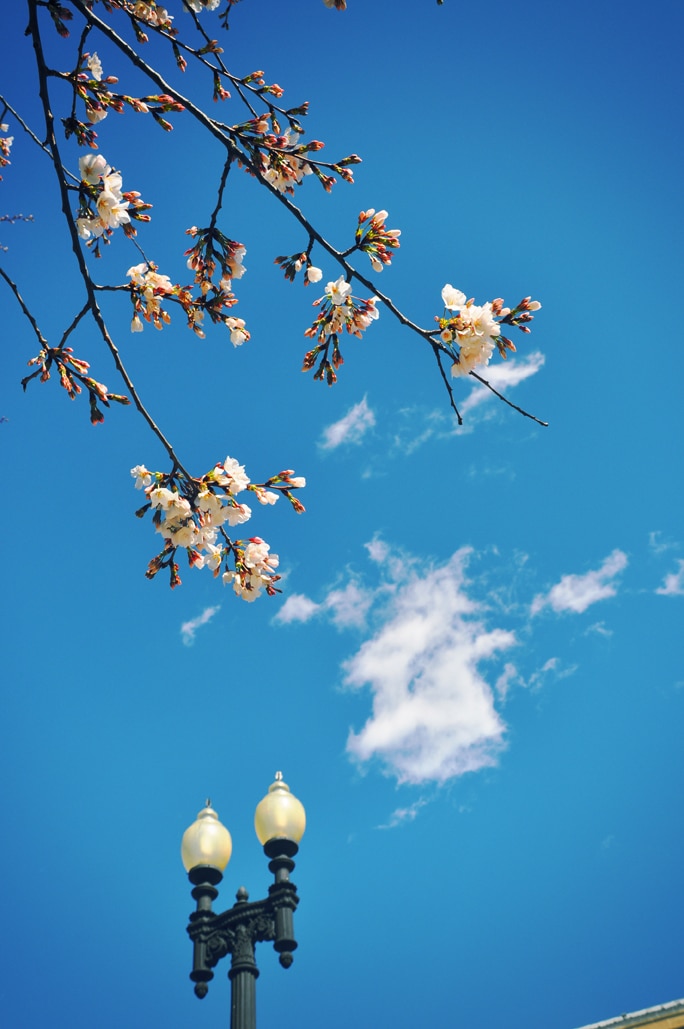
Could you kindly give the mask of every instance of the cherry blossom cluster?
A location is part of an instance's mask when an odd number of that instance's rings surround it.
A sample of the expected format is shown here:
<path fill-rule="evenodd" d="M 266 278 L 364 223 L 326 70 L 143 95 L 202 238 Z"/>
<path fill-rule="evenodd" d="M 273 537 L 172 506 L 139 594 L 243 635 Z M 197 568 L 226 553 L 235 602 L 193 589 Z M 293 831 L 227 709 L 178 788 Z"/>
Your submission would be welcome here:
<path fill-rule="evenodd" d="M 360 338 L 364 330 L 379 317 L 376 297 L 364 300 L 353 297 L 351 284 L 341 275 L 336 281 L 327 283 L 324 296 L 314 301 L 314 306 L 320 307 L 320 311 L 310 328 L 305 331 L 305 336 L 316 339 L 316 346 L 305 354 L 302 371 L 310 371 L 318 363 L 314 376 L 315 380 L 326 381 L 329 386 L 337 381 L 336 370 L 343 362 L 339 344 L 339 335 L 344 331 Z"/>
<path fill-rule="evenodd" d="M 14 136 L 0 136 L 0 168 L 7 167 L 10 163 L 9 158 L 11 147 L 14 141 Z M 9 129 L 9 125 L 3 122 L 0 126 L 0 133 L 6 133 Z M 0 180 L 2 180 L 2 176 L 0 174 Z"/>
<path fill-rule="evenodd" d="M 274 505 L 282 494 L 299 514 L 305 509 L 293 492 L 305 486 L 305 480 L 288 468 L 260 484 L 252 484 L 243 466 L 229 456 L 199 479 L 189 479 L 176 470 L 169 475 L 149 471 L 143 464 L 130 469 L 136 488 L 144 490 L 147 501 L 136 513 L 141 518 L 150 509 L 155 528 L 164 540 L 163 549 L 149 563 L 146 576 L 152 580 L 162 568 L 169 568 L 171 588 L 181 583 L 176 555 L 178 550 L 185 550 L 190 567 L 211 569 L 215 578 L 222 573 L 223 585 L 231 585 L 236 595 L 250 603 L 265 591 L 270 596 L 279 591 L 274 584 L 281 578 L 275 572 L 279 562 L 277 555 L 271 554 L 269 545 L 259 537 L 232 541 L 224 528 L 245 524 L 253 513 L 248 505 L 237 500 L 239 493 L 252 492 L 261 505 Z"/>
<path fill-rule="evenodd" d="M 170 112 L 178 113 L 184 110 L 183 106 L 167 94 L 159 94 L 142 97 L 136 97 L 114 92 L 109 87 L 117 83 L 118 79 L 114 76 L 103 77 L 102 65 L 97 53 L 83 53 L 78 70 L 73 74 L 65 77 L 71 81 L 75 93 L 84 103 L 88 122 L 93 125 L 103 120 L 111 109 L 121 114 L 126 106 L 139 113 L 150 113 L 159 125 L 167 131 L 172 129 L 172 124 L 162 116 Z M 72 114 L 64 123 L 67 138 L 74 133 L 79 144 L 96 149 L 96 132 L 80 121 Z"/>
<path fill-rule="evenodd" d="M 152 206 L 141 202 L 139 192 L 122 192 L 122 175 L 109 165 L 102 154 L 87 154 L 79 159 L 80 183 L 78 188 L 79 202 L 76 225 L 79 236 L 86 241 L 86 246 L 93 246 L 95 254 L 99 256 L 99 245 L 101 241 L 107 242 L 115 229 L 121 227 L 128 236 L 133 236 L 137 233 L 130 220 L 149 221 L 150 217 L 146 213 Z"/>
<path fill-rule="evenodd" d="M 304 177 L 312 174 L 314 168 L 310 162 L 305 159 L 304 154 L 322 149 L 324 144 L 317 140 L 302 144 L 298 143 L 299 135 L 288 130 L 284 134 L 276 136 L 271 133 L 263 134 L 261 141 L 264 151 L 258 151 L 261 162 L 259 170 L 263 178 L 271 185 L 280 192 L 292 194 L 296 185 L 300 185 Z"/>
<path fill-rule="evenodd" d="M 299 143 L 303 131 L 294 115 L 307 114 L 307 104 L 284 112 L 290 123 L 290 128 L 281 134 L 274 109 L 233 128 L 235 134 L 245 146 L 252 160 L 252 166 L 248 171 L 256 170 L 261 177 L 280 193 L 293 194 L 296 186 L 300 185 L 305 177 L 312 174 L 320 181 L 326 191 L 330 192 L 337 179 L 329 171 L 340 175 L 346 182 L 353 183 L 353 174 L 349 166 L 360 162 L 361 158 L 354 153 L 334 163 L 323 162 L 307 156 L 323 149 L 325 144 L 318 140 Z M 278 95 L 281 87 L 273 86 L 259 88 L 260 93 L 268 92 Z M 269 131 L 269 120 L 274 130 Z"/>
<path fill-rule="evenodd" d="M 29 382 L 40 375 L 40 382 L 48 381 L 51 376 L 51 367 L 55 366 L 59 375 L 60 383 L 72 401 L 84 388 L 88 391 L 90 406 L 90 419 L 93 426 L 104 421 L 104 415 L 99 405 L 109 407 L 111 402 L 127 405 L 131 402 L 127 397 L 109 392 L 106 386 L 88 375 L 89 363 L 74 356 L 72 348 L 63 346 L 54 348 L 45 346 L 35 357 L 28 361 L 28 366 L 37 366 L 36 370 L 22 380 L 22 386 L 25 391 Z"/>
<path fill-rule="evenodd" d="M 214 11 L 219 6 L 222 0 L 186 0 L 189 7 L 196 13 L 200 13 L 204 10 Z"/>
<path fill-rule="evenodd" d="M 169 14 L 167 10 L 153 0 L 107 0 L 110 6 L 123 11 L 128 14 L 132 21 L 137 40 L 142 43 L 147 42 L 148 38 L 137 23 L 140 21 L 153 28 L 164 30 L 167 34 L 177 35 L 177 30 L 172 27 L 173 16 Z"/>
<path fill-rule="evenodd" d="M 169 324 L 171 319 L 167 311 L 162 308 L 162 298 L 174 292 L 174 286 L 168 276 L 159 274 L 157 270 L 157 266 L 151 263 L 143 262 L 130 268 L 126 274 L 131 280 L 131 293 L 134 311 L 131 327 L 131 332 L 140 332 L 144 330 L 140 315 L 148 322 L 153 324 L 155 328 L 161 329 L 164 324 Z"/>
<path fill-rule="evenodd" d="M 451 375 L 455 377 L 469 374 L 478 367 L 487 366 L 495 348 L 505 360 L 507 351 L 516 351 L 513 342 L 502 334 L 501 325 L 516 325 L 521 331 L 530 332 L 529 327 L 525 324 L 533 319 L 533 312 L 541 309 L 541 304 L 527 296 L 513 309 L 505 307 L 501 297 L 481 306 L 475 305 L 473 299 L 467 299 L 465 294 L 447 283 L 441 293 L 445 309 L 449 313 L 435 319 L 439 326 L 439 337 L 455 358 L 451 367 Z"/>
<path fill-rule="evenodd" d="M 195 272 L 195 287 L 199 287 L 199 296 L 192 293 L 193 286 L 174 285 L 168 276 L 160 274 L 153 262 L 143 262 L 130 268 L 126 274 L 131 280 L 131 297 L 134 311 L 130 331 L 137 332 L 144 330 L 141 317 L 158 329 L 171 322 L 170 314 L 161 304 L 166 296 L 179 303 L 186 314 L 188 325 L 198 337 L 204 338 L 203 320 L 207 311 L 213 323 L 226 325 L 233 345 L 239 346 L 251 337 L 243 319 L 224 313 L 238 302 L 231 290 L 232 277 L 241 277 L 245 270 L 242 260 L 246 251 L 243 245 L 229 239 L 216 229 L 200 229 L 193 227 L 186 231 L 199 241 L 186 252 L 189 268 Z M 212 280 L 218 264 L 222 276 L 217 284 Z"/>
<path fill-rule="evenodd" d="M 241 279 L 246 270 L 242 262 L 247 250 L 241 243 L 231 240 L 215 227 L 200 229 L 194 225 L 185 232 L 196 240 L 193 246 L 185 251 L 188 268 L 194 272 L 195 281 L 204 295 L 211 289 L 227 292 L 231 290 L 233 278 Z M 221 275 L 217 288 L 212 281 L 218 265 Z"/>
<path fill-rule="evenodd" d="M 304 268 L 306 269 L 303 282 L 305 286 L 311 283 L 318 283 L 322 278 L 322 270 L 312 264 L 307 253 L 299 253 L 288 256 L 279 256 L 275 258 L 274 263 L 278 265 L 283 269 L 286 279 L 293 282 L 298 273 Z"/>
<path fill-rule="evenodd" d="M 389 212 L 382 210 L 377 212 L 372 208 L 360 213 L 358 217 L 358 225 L 355 235 L 355 248 L 367 253 L 374 271 L 381 272 L 384 265 L 390 265 L 392 258 L 392 250 L 400 247 L 399 238 L 402 230 L 394 229 L 387 229 L 385 223 Z"/>

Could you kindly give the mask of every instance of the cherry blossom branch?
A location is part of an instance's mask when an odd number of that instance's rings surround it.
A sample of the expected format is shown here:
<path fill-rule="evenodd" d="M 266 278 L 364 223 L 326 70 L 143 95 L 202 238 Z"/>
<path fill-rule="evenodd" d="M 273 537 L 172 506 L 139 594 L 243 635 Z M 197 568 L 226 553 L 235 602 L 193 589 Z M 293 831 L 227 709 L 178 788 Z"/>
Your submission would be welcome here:
<path fill-rule="evenodd" d="M 346 258 L 350 251 L 339 251 L 323 236 L 315 228 L 292 200 L 268 181 L 248 154 L 236 142 L 237 133 L 228 126 L 210 117 L 187 98 L 176 90 L 154 69 L 145 61 L 108 25 L 87 9 L 83 0 L 71 0 L 72 4 L 113 43 L 124 53 L 129 60 L 145 74 L 165 93 L 178 103 L 219 141 L 234 156 L 247 167 L 263 187 L 281 203 L 306 231 L 310 240 L 314 240 L 341 266 L 348 281 L 354 279 L 371 292 L 395 318 L 401 324 L 425 340 L 436 355 L 435 346 L 448 357 L 452 353 L 434 340 L 434 330 L 423 329 L 409 318 L 370 280 L 355 268 Z M 510 401 L 483 379 L 484 384 L 508 406 L 543 426 L 549 425 Z M 438 361 L 441 377 L 447 389 L 450 405 L 454 409 L 461 425 L 461 417 L 456 408 L 452 390 L 440 361 Z M 234 84 L 238 81 L 226 69 L 226 73 Z M 200 25 L 199 30 L 208 38 Z"/>
<path fill-rule="evenodd" d="M 179 468 L 190 478 L 176 454 L 174 449 L 143 404 L 122 360 L 119 352 L 109 332 L 97 300 L 94 288 L 75 226 L 69 203 L 69 193 L 65 178 L 65 171 L 54 129 L 54 117 L 51 109 L 45 61 L 37 14 L 37 6 L 34 0 L 29 0 L 29 31 L 32 38 L 39 78 L 39 94 L 44 114 L 46 131 L 46 142 L 57 176 L 62 209 L 67 225 L 73 251 L 86 290 L 88 306 L 102 337 L 114 360 L 116 367 L 128 390 L 137 409 L 168 454 L 175 468 Z"/>
<path fill-rule="evenodd" d="M 336 382 L 335 370 L 341 365 L 340 334 L 344 331 L 359 336 L 378 315 L 376 300 L 400 323 L 430 345 L 459 426 L 463 423 L 443 359 L 451 361 L 451 376 L 470 374 L 513 409 L 543 426 L 547 424 L 511 402 L 472 369 L 485 364 L 496 346 L 503 357 L 516 347 L 500 333 L 505 324 L 529 331 L 526 325 L 540 305 L 527 296 L 511 312 L 499 299 L 479 308 L 448 284 L 441 293 L 446 307 L 438 329 L 424 329 L 410 319 L 348 259 L 356 252 L 366 253 L 375 272 L 390 263 L 400 232 L 385 228 L 386 212 L 361 212 L 353 246 L 340 251 L 318 232 L 289 195 L 311 171 L 329 192 L 335 180 L 327 171 L 353 182 L 349 166 L 361 160 L 354 154 L 333 164 L 311 156 L 324 145 L 316 140 L 299 144 L 302 129 L 298 119 L 307 113 L 308 103 L 285 110 L 270 98 L 283 95 L 279 85 L 265 85 L 261 71 L 239 79 L 227 69 L 216 41 L 210 39 L 187 0 L 183 0 L 205 45 L 198 50 L 179 40 L 167 12 L 153 3 L 113 0 L 103 6 L 127 14 L 139 44 L 145 42 L 150 28 L 171 45 L 180 71 L 188 65 L 181 50 L 213 75 L 215 100 L 230 97 L 222 82 L 231 85 L 253 118 L 240 124 L 226 125 L 177 90 L 92 9 L 92 0 L 63 0 L 84 18 L 73 72 L 58 72 L 47 67 L 39 29 L 38 7 L 46 7 L 61 36 L 69 34 L 64 22 L 73 15 L 55 0 L 27 0 L 46 132 L 45 143 L 20 122 L 50 159 L 58 179 L 62 209 L 87 298 L 55 349 L 49 347 L 12 280 L 0 270 L 38 336 L 42 352 L 28 364 L 40 365 L 22 384 L 39 375 L 44 382 L 55 365 L 70 396 L 88 389 L 93 423 L 103 419 L 96 402 L 128 402 L 88 376 L 88 364 L 74 357 L 66 342 L 87 314 L 93 318 L 136 407 L 174 464 L 170 473 L 149 472 L 141 465 L 132 470 L 138 488 L 144 488 L 148 501 L 136 514 L 152 510 L 155 527 L 165 539 L 163 550 L 149 563 L 148 578 L 168 567 L 173 587 L 180 582 L 175 551 L 185 548 L 191 566 L 226 569 L 223 577 L 243 599 L 253 600 L 263 588 L 275 593 L 277 559 L 262 540 L 232 541 L 221 526 L 247 521 L 249 508 L 233 499 L 240 490 L 251 490 L 261 504 L 271 504 L 284 494 L 297 512 L 304 509 L 292 492 L 305 484 L 288 469 L 260 484 L 252 484 L 232 457 L 198 478 L 192 478 L 143 404 L 124 365 L 97 300 L 97 291 L 127 292 L 134 306 L 132 331 L 142 331 L 141 315 L 158 328 L 170 320 L 161 300 L 182 305 L 192 329 L 201 337 L 204 314 L 228 326 L 234 346 L 250 338 L 244 322 L 223 312 L 237 301 L 231 290 L 231 277 L 241 277 L 244 248 L 216 228 L 228 178 L 234 159 L 285 207 L 307 234 L 306 252 L 277 260 L 291 280 L 306 262 L 306 282 L 318 282 L 323 274 L 309 259 L 315 243 L 336 262 L 343 275 L 326 286 L 326 295 L 315 302 L 320 314 L 305 335 L 318 340 L 305 359 L 305 370 L 320 362 L 313 378 Z M 67 138 L 74 133 L 79 144 L 98 149 L 92 124 L 125 105 L 150 114 L 165 130 L 172 127 L 161 113 L 183 110 L 224 148 L 226 155 L 209 227 L 188 229 L 195 242 L 186 253 L 195 276 L 194 286 L 173 285 L 133 240 L 144 262 L 128 271 L 128 285 L 97 285 L 91 277 L 82 240 L 99 257 L 99 248 L 120 225 L 129 237 L 136 235 L 131 219 L 150 220 L 139 193 L 123 193 L 121 174 L 108 166 L 102 154 L 79 159 L 80 180 L 65 169 L 56 137 L 48 84 L 53 77 L 73 87 L 72 116 L 64 121 Z M 110 91 L 115 77 L 103 78 L 98 55 L 84 52 L 88 36 L 95 29 L 161 92 L 161 96 L 133 97 Z M 352 280 L 371 292 L 367 301 L 351 295 Z M 84 100 L 89 125 L 77 119 L 77 99 Z M 70 210 L 73 191 L 79 194 L 78 218 Z M 344 0 L 325 0 L 326 5 L 344 9 Z M 222 274 L 218 285 L 213 274 L 219 266 Z M 12 140 L 3 140 L 6 158 Z M 281 135 L 280 118 L 290 127 Z"/>

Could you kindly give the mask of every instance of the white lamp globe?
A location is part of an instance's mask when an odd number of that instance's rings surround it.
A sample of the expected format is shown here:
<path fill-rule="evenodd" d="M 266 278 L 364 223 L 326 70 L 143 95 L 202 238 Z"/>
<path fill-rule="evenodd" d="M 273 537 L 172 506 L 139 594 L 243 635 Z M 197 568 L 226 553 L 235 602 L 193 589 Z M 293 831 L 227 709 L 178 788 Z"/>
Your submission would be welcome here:
<path fill-rule="evenodd" d="M 260 843 L 264 845 L 274 839 L 287 839 L 299 844 L 306 828 L 306 817 L 303 805 L 290 791 L 289 786 L 283 781 L 281 772 L 277 772 L 267 794 L 257 806 L 255 814 L 255 830 Z"/>
<path fill-rule="evenodd" d="M 196 820 L 185 832 L 182 839 L 181 850 L 182 861 L 187 872 L 198 866 L 211 866 L 223 872 L 229 862 L 232 852 L 232 840 L 229 831 L 219 820 L 216 812 L 207 800 L 206 806 L 199 812 Z"/>

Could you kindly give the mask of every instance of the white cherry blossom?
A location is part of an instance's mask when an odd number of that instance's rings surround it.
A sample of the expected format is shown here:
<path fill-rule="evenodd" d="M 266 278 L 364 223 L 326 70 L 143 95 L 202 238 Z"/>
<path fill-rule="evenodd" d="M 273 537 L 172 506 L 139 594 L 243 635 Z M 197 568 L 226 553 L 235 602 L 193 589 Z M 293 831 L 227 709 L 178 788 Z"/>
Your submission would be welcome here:
<path fill-rule="evenodd" d="M 455 288 L 450 284 L 446 284 L 443 289 L 441 294 L 444 305 L 447 310 L 458 310 L 463 307 L 466 303 L 467 298 L 463 292 Z"/>
<path fill-rule="evenodd" d="M 99 183 L 101 177 L 109 174 L 111 169 L 102 154 L 95 154 L 91 153 L 83 156 L 79 159 L 79 171 L 81 175 L 82 181 L 95 185 Z"/>
<path fill-rule="evenodd" d="M 342 275 L 334 282 L 330 282 L 326 285 L 325 290 L 326 294 L 329 298 L 334 306 L 339 306 L 345 304 L 347 299 L 351 295 L 352 285 L 346 281 Z"/>
<path fill-rule="evenodd" d="M 135 488 L 138 489 L 149 486 L 152 481 L 152 476 L 148 469 L 143 465 L 138 465 L 131 469 L 131 475 L 135 480 Z"/>
<path fill-rule="evenodd" d="M 96 52 L 89 56 L 87 62 L 87 66 L 91 74 L 92 78 L 98 81 L 101 81 L 103 72 L 102 65 Z"/>

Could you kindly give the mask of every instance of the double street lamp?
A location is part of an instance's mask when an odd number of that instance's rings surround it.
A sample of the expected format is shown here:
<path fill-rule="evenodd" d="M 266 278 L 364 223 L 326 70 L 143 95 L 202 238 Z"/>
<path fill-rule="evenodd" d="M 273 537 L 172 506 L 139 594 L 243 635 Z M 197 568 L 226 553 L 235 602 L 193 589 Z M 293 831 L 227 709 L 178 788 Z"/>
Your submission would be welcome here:
<path fill-rule="evenodd" d="M 205 997 L 215 964 L 227 954 L 231 954 L 231 967 L 228 974 L 231 981 L 231 1029 L 256 1029 L 256 998 L 255 983 L 259 973 L 255 960 L 255 943 L 263 941 L 272 941 L 282 967 L 289 968 L 297 945 L 293 930 L 293 915 L 299 900 L 295 886 L 289 878 L 306 822 L 304 808 L 278 773 L 267 794 L 258 804 L 255 814 L 255 831 L 269 861 L 269 870 L 275 875 L 266 899 L 250 902 L 243 886 L 237 891 L 235 905 L 222 913 L 214 913 L 212 903 L 218 895 L 217 887 L 232 854 L 232 837 L 208 802 L 196 820 L 184 833 L 181 849 L 183 863 L 193 886 L 192 895 L 198 906 L 191 915 L 187 931 L 193 942 L 193 969 L 189 976 L 195 984 L 194 991 L 198 998 Z"/>

